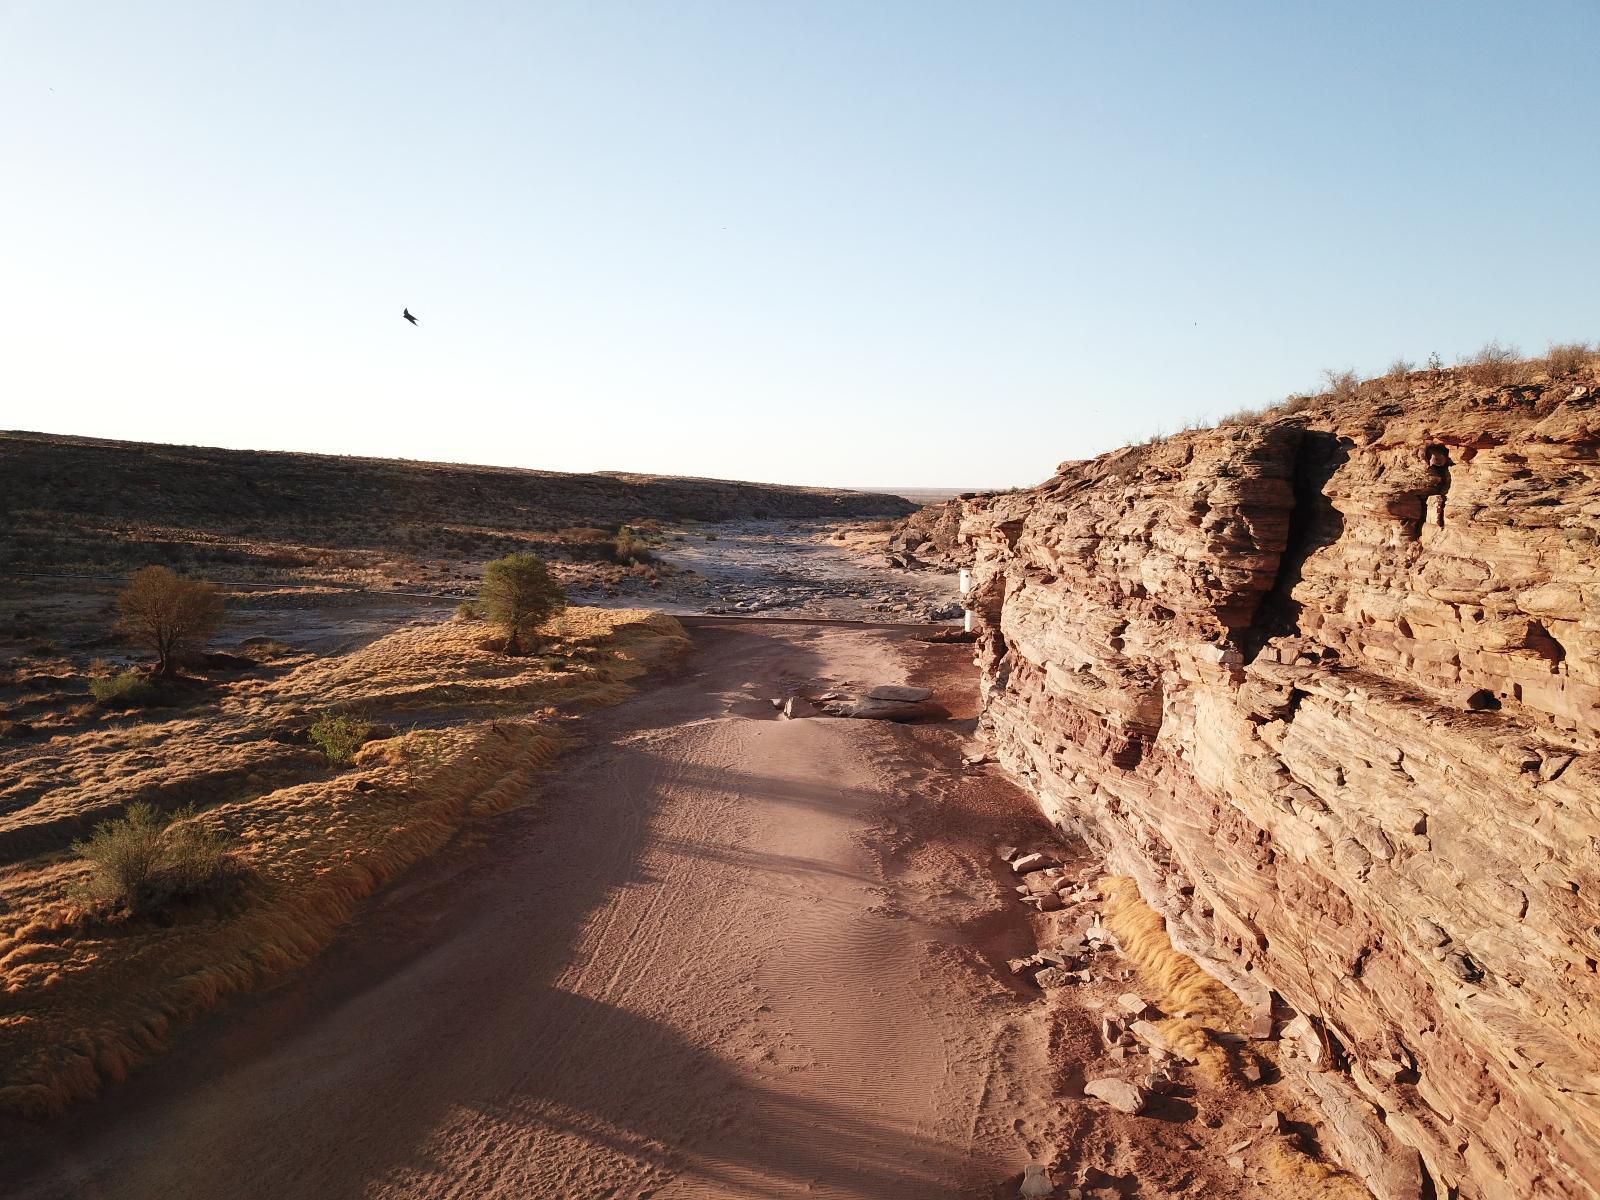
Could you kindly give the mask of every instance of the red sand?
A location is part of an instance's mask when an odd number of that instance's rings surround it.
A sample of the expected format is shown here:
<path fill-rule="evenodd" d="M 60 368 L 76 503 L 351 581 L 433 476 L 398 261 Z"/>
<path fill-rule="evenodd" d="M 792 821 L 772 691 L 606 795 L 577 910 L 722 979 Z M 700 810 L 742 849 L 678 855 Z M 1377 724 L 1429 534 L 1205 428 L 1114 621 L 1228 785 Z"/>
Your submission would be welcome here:
<path fill-rule="evenodd" d="M 565 756 L 538 809 L 503 816 L 393 889 L 301 980 L 194 1031 L 173 1054 L 63 1125 L 12 1146 L 30 1169 L 12 1177 L 14 1195 L 39 1198 L 550 1197 L 948 1197 L 988 1195 L 1032 1159 L 1087 1153 L 1120 1176 L 1132 1137 L 1141 1166 L 1201 1147 L 1174 1124 L 1111 1116 L 1063 1096 L 1071 1064 L 1049 1063 L 1093 1035 L 1091 1018 L 1060 992 L 1047 1003 L 1011 982 L 1003 960 L 1034 949 L 1026 910 L 1004 896 L 991 849 L 998 840 L 1046 837 L 1030 801 L 1002 780 L 959 764 L 966 721 L 914 728 L 834 719 L 778 721 L 768 700 L 803 685 L 902 682 L 921 664 L 959 715 L 973 711 L 967 647 L 924 647 L 893 631 L 795 626 L 702 628 L 683 675 L 587 722 L 589 744 Z"/>

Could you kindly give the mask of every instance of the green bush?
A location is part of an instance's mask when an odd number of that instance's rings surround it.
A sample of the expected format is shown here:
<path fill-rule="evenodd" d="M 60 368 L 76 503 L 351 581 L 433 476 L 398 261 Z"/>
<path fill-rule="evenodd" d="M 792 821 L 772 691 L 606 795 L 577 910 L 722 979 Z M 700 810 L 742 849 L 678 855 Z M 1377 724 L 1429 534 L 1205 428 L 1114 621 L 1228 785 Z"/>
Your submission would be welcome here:
<path fill-rule="evenodd" d="M 632 527 L 626 525 L 621 527 L 613 540 L 612 547 L 613 556 L 618 563 L 631 564 L 652 562 L 655 558 L 649 542 L 638 534 Z"/>
<path fill-rule="evenodd" d="M 507 631 L 504 650 L 508 655 L 520 653 L 522 636 L 529 634 L 547 619 L 566 608 L 566 595 L 559 582 L 552 577 L 543 561 L 530 553 L 515 553 L 490 562 L 485 567 L 480 600 L 489 617 Z"/>
<path fill-rule="evenodd" d="M 122 817 L 101 822 L 87 839 L 74 843 L 74 850 L 91 864 L 91 876 L 86 890 L 88 899 L 99 906 L 119 908 L 131 915 L 147 912 L 175 899 L 209 893 L 218 889 L 228 876 L 228 849 L 223 836 L 196 823 L 192 810 L 183 810 L 168 822 L 148 803 L 130 804 Z"/>
<path fill-rule="evenodd" d="M 90 680 L 90 691 L 97 703 L 106 708 L 130 708 L 147 706 L 158 702 L 161 698 L 159 689 L 147 676 L 136 670 L 127 670 L 113 676 L 96 678 Z"/>
<path fill-rule="evenodd" d="M 356 752 L 365 741 L 371 730 L 371 724 L 345 714 L 325 714 L 312 725 L 309 732 L 310 739 L 324 754 L 330 763 L 337 765 L 347 765 L 352 762 Z"/>

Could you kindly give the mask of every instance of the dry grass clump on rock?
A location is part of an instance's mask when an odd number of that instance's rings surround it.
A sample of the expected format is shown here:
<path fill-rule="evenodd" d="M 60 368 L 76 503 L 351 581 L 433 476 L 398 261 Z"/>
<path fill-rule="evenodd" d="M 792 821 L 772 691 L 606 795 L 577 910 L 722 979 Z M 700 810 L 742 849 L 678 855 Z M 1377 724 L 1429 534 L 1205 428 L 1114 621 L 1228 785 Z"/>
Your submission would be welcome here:
<path fill-rule="evenodd" d="M 1219 1079 L 1227 1074 L 1227 1055 L 1205 1031 L 1209 1028 L 1227 1031 L 1239 1029 L 1245 1014 L 1235 995 L 1172 945 L 1164 918 L 1141 898 L 1135 880 L 1120 875 L 1102 880 L 1099 887 L 1106 900 L 1105 923 L 1116 936 L 1119 948 L 1136 967 L 1141 981 L 1152 993 L 1151 999 L 1170 1016 L 1158 1024 L 1172 1047 L 1208 1066 Z"/>
<path fill-rule="evenodd" d="M 1324 379 L 1327 385 L 1327 394 L 1340 401 L 1345 401 L 1354 397 L 1361 381 L 1355 371 L 1347 369 L 1341 370 L 1328 369 L 1323 372 Z"/>
<path fill-rule="evenodd" d="M 154 726 L 102 728 L 31 749 L 47 785 L 27 780 L 0 817 L 0 837 L 34 857 L 13 856 L 0 877 L 0 1112 L 35 1118 L 56 1115 L 163 1048 L 173 1031 L 232 996 L 278 978 L 317 956 L 365 898 L 446 844 L 468 820 L 533 802 L 540 774 L 562 745 L 556 714 L 623 699 L 630 681 L 681 652 L 688 640 L 671 617 L 634 610 L 571 609 L 543 627 L 546 655 L 512 659 L 479 647 L 492 627 L 479 621 L 404 628 L 344 657 L 307 663 L 278 679 L 245 681 L 210 712 Z M 365 742 L 352 756 L 351 770 L 329 774 L 322 756 L 303 743 L 311 714 L 355 708 L 388 721 L 403 713 L 438 725 Z M 233 875 L 223 904 L 188 904 L 157 913 L 147 901 L 124 907 L 91 898 L 103 879 L 139 890 L 164 871 L 164 891 L 191 894 L 223 849 Z M 82 846 L 93 858 L 62 853 L 88 823 L 99 827 Z M 190 804 L 197 809 L 168 824 L 156 814 Z M 150 736 L 159 737 L 168 753 L 150 754 Z M 115 843 L 102 855 L 95 839 Z"/>

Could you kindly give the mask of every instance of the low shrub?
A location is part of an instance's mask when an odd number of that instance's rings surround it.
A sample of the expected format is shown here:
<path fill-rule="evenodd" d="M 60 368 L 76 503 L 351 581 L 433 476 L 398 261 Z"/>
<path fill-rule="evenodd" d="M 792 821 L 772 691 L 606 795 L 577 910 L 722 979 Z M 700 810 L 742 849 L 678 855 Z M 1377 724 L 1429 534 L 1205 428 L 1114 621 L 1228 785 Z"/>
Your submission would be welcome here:
<path fill-rule="evenodd" d="M 312 724 L 309 733 L 310 739 L 324 754 L 330 763 L 336 765 L 347 765 L 353 761 L 356 752 L 366 740 L 371 731 L 371 724 L 346 714 L 325 714 Z"/>
<path fill-rule="evenodd" d="M 1346 400 L 1355 396 L 1359 383 L 1359 378 L 1353 370 L 1338 370 L 1328 369 L 1322 372 L 1327 385 L 1327 391 L 1339 400 Z"/>
<path fill-rule="evenodd" d="M 106 708 L 132 708 L 143 707 L 159 703 L 161 696 L 159 688 L 144 674 L 136 670 L 127 670 L 112 676 L 90 679 L 90 690 L 96 702 Z"/>
<path fill-rule="evenodd" d="M 1520 361 L 1520 352 L 1515 346 L 1505 346 L 1496 340 L 1490 342 L 1474 355 L 1462 360 L 1468 378 L 1479 384 L 1497 386 L 1510 382 Z"/>
<path fill-rule="evenodd" d="M 1588 343 L 1577 342 L 1553 344 L 1550 346 L 1545 359 L 1546 370 L 1553 377 L 1571 374 L 1581 369 L 1594 354 L 1594 350 Z"/>
<path fill-rule="evenodd" d="M 149 912 L 173 900 L 217 891 L 229 874 L 228 847 L 222 835 L 198 824 L 191 809 L 182 811 L 169 821 L 147 803 L 130 804 L 123 816 L 99 823 L 89 838 L 74 843 L 73 849 L 90 863 L 91 875 L 83 896 L 93 907 L 123 911 L 130 916 Z"/>
<path fill-rule="evenodd" d="M 479 614 L 477 606 L 473 602 L 464 600 L 456 606 L 454 617 L 457 622 L 464 622 L 478 619 Z"/>
<path fill-rule="evenodd" d="M 648 563 L 654 561 L 655 557 L 647 540 L 639 536 L 631 526 L 623 526 L 616 535 L 612 544 L 612 552 L 616 562 L 630 564 Z"/>
<path fill-rule="evenodd" d="M 1385 375 L 1390 378 L 1399 378 L 1407 376 L 1416 370 L 1415 364 L 1403 358 L 1396 358 L 1389 366 Z"/>

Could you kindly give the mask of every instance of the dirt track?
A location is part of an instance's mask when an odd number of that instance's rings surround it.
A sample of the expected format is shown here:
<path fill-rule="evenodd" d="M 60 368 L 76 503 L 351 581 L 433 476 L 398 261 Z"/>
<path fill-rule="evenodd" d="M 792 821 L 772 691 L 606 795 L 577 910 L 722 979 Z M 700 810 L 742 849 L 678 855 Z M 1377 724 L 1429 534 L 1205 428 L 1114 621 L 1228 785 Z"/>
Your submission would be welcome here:
<path fill-rule="evenodd" d="M 828 719 L 778 721 L 767 699 L 801 682 L 866 683 L 907 678 L 902 633 L 833 627 L 702 628 L 684 675 L 593 721 L 588 747 L 570 752 L 539 810 L 506 816 L 393 891 L 301 982 L 242 1007 L 183 1040 L 176 1052 L 23 1151 L 34 1169 L 19 1194 L 35 1197 L 514 1197 L 955 1196 L 981 1194 L 1039 1152 L 1026 1117 L 1048 1082 L 1034 1013 L 988 965 L 1033 946 L 1021 908 L 1000 901 L 988 851 L 995 837 L 1038 825 L 1029 802 L 1001 781 L 960 767 L 962 722 L 916 728 Z M 917 653 L 960 665 L 966 648 L 917 646 Z M 969 672 L 953 669 L 952 702 L 971 704 Z"/>

